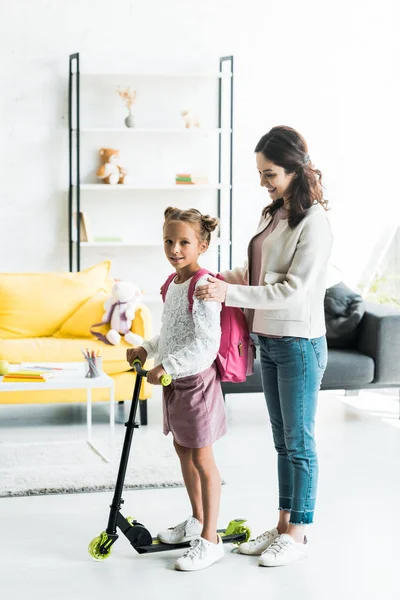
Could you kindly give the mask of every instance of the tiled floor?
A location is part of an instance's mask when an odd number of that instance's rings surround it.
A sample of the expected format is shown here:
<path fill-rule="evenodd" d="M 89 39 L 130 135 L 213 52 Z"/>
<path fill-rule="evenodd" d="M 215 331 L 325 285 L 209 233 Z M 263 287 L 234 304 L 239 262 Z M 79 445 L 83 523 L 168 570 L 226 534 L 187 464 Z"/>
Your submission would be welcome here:
<path fill-rule="evenodd" d="M 328 600 L 369 599 L 389 600 L 400 597 L 400 584 L 398 580 L 400 527 L 398 515 L 400 503 L 400 431 L 397 400 L 387 395 L 364 393 L 358 398 L 346 398 L 330 393 L 321 393 L 317 429 L 321 472 L 316 522 L 309 530 L 309 558 L 290 566 L 276 569 L 258 568 L 256 558 L 237 555 L 226 545 L 226 558 L 207 570 L 194 573 L 182 573 L 172 570 L 178 552 L 166 552 L 149 555 L 137 555 L 125 539 L 118 540 L 111 557 L 102 563 L 93 562 L 87 554 L 87 543 L 105 527 L 111 497 L 110 493 L 0 499 L 0 582 L 1 598 L 13 600 L 65 600 L 101 598 L 130 599 L 184 599 L 244 598 Z M 224 527 L 233 517 L 246 516 L 255 534 L 276 524 L 276 489 L 275 458 L 264 401 L 261 395 L 227 397 L 229 434 L 215 446 L 215 451 L 221 472 L 227 483 L 223 488 L 220 525 Z M 0 441 L 39 439 L 84 434 L 85 410 L 83 406 L 0 406 Z M 188 504 L 183 489 L 128 492 L 124 494 L 126 511 L 142 521 L 154 534 L 160 528 L 174 524 L 188 515 Z M 159 396 L 150 401 L 150 428 L 160 428 L 161 420 Z M 98 430 L 106 429 L 107 411 L 106 406 L 95 406 L 94 416 Z"/>

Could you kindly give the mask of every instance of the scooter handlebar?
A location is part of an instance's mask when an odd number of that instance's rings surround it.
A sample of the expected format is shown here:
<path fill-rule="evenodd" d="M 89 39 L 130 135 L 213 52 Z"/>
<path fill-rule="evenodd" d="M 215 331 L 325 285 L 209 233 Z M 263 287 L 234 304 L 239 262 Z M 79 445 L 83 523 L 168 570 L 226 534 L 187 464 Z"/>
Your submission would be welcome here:
<path fill-rule="evenodd" d="M 143 377 L 147 377 L 148 373 L 148 371 L 143 369 L 141 361 L 139 359 L 135 359 L 132 364 L 132 366 L 138 375 L 142 376 Z M 170 374 L 165 374 L 161 376 L 160 380 L 160 384 L 163 386 L 168 386 L 172 383 L 172 378 Z"/>

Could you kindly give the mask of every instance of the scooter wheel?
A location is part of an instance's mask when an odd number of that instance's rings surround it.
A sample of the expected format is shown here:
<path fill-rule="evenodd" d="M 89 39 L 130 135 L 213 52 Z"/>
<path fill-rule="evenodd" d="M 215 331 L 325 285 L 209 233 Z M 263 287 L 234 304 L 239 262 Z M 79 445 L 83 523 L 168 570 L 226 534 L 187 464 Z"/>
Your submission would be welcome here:
<path fill-rule="evenodd" d="M 90 543 L 88 547 L 88 551 L 90 555 L 94 560 L 98 561 L 102 561 L 108 558 L 111 554 L 112 548 L 111 539 L 110 541 L 107 534 L 104 530 L 99 536 L 93 539 Z M 108 542 L 109 540 L 109 545 L 104 553 L 100 551 L 103 546 Z"/>

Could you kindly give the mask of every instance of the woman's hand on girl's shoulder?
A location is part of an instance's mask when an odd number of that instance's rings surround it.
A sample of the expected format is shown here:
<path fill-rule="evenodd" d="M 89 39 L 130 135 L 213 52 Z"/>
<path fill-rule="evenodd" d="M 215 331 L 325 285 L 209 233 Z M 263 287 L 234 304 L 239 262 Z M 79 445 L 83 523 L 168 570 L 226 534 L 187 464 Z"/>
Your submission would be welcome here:
<path fill-rule="evenodd" d="M 210 283 L 204 285 L 198 286 L 195 291 L 195 297 L 199 300 L 203 300 L 207 302 L 211 301 L 216 302 L 225 302 L 227 292 L 228 284 L 224 281 L 211 276 L 207 278 Z"/>

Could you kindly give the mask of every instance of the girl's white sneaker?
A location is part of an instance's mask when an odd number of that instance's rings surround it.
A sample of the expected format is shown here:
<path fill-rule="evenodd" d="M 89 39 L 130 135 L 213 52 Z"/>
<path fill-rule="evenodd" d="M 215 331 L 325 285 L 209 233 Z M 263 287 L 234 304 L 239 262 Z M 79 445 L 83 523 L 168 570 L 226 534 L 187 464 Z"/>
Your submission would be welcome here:
<path fill-rule="evenodd" d="M 278 536 L 274 542 L 263 552 L 259 559 L 258 564 L 261 566 L 271 567 L 278 566 L 283 566 L 299 560 L 307 555 L 307 541 L 306 537 L 303 543 L 296 542 L 292 537 L 287 534 L 283 534 Z"/>
<path fill-rule="evenodd" d="M 214 544 L 201 537 L 191 542 L 191 548 L 185 552 L 183 556 L 178 559 L 175 564 L 175 569 L 182 571 L 194 571 L 204 569 L 210 566 L 214 563 L 223 558 L 224 554 L 223 541 L 218 533 L 218 543 Z"/>
<path fill-rule="evenodd" d="M 202 531 L 202 524 L 195 518 L 191 516 L 183 522 L 171 528 L 162 531 L 157 534 L 158 539 L 162 542 L 168 544 L 177 544 L 193 540 L 199 537 Z"/>
<path fill-rule="evenodd" d="M 238 548 L 240 553 L 248 555 L 260 555 L 276 540 L 279 535 L 278 531 L 275 527 L 271 530 L 269 530 L 261 534 L 254 539 L 244 543 L 240 544 Z"/>

